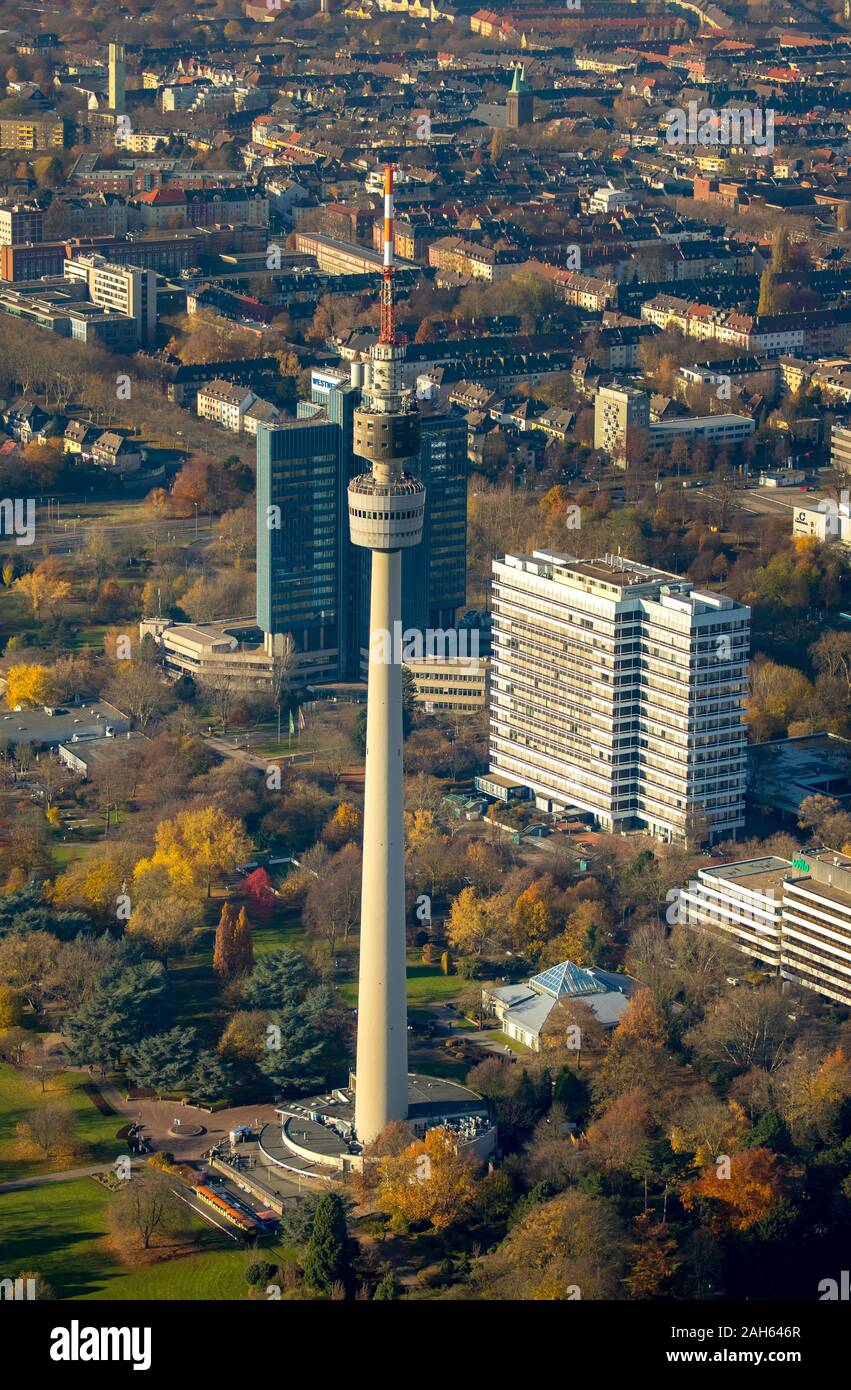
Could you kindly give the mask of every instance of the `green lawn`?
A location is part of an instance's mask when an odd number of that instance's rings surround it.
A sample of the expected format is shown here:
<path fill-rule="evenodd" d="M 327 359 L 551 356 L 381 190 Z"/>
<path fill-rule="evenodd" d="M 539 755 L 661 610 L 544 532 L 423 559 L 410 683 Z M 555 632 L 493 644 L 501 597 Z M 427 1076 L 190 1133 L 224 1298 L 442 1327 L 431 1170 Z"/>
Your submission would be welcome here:
<path fill-rule="evenodd" d="M 422 963 L 420 949 L 413 948 L 407 951 L 407 994 L 409 1007 L 421 1007 L 453 1000 L 470 986 L 459 974 L 444 976 L 438 965 L 427 965 Z M 357 1005 L 357 983 L 352 981 L 339 986 L 339 992 L 343 1002 L 351 1008 Z"/>
<path fill-rule="evenodd" d="M 46 1092 L 42 1094 L 40 1084 L 31 1080 L 5 1063 L 0 1068 L 0 1181 L 12 1181 L 19 1178 L 102 1162 L 107 1165 L 127 1147 L 114 1136 L 125 1121 L 121 1115 L 103 1116 L 82 1089 L 87 1077 L 77 1071 L 50 1078 Z M 70 1106 L 76 1114 L 75 1133 L 83 1151 L 78 1156 L 50 1158 L 19 1157 L 16 1152 L 15 1126 L 24 1114 L 51 1102 Z"/>
<path fill-rule="evenodd" d="M 17 1272 L 34 1268 L 48 1281 L 58 1299 L 153 1300 L 236 1300 L 246 1296 L 245 1268 L 255 1257 L 250 1250 L 238 1247 L 192 1216 L 193 1233 L 204 1248 L 197 1254 L 177 1258 L 136 1269 L 126 1269 L 112 1256 L 102 1238 L 108 1230 L 108 1208 L 113 1196 L 92 1179 L 80 1179 L 20 1192 L 0 1194 L 0 1225 L 3 1231 L 4 1269 Z M 274 1263 L 292 1259 L 292 1252 L 285 1248 L 264 1247 L 264 1256 Z"/>
<path fill-rule="evenodd" d="M 53 846 L 52 851 L 54 864 L 57 872 L 62 872 L 72 863 L 84 857 L 91 852 L 95 845 L 78 841 L 74 842 L 57 843 Z"/>

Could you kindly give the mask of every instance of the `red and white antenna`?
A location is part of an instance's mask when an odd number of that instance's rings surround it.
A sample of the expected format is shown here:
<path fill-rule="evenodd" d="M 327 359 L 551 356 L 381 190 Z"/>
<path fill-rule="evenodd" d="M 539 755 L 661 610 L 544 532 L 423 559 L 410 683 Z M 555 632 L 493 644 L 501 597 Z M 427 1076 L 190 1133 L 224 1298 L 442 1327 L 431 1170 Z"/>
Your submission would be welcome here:
<path fill-rule="evenodd" d="M 383 274 L 381 294 L 380 343 L 393 346 L 396 342 L 395 333 L 393 291 L 394 263 L 394 211 L 393 188 L 393 166 L 389 164 L 385 166 L 384 191 Z"/>

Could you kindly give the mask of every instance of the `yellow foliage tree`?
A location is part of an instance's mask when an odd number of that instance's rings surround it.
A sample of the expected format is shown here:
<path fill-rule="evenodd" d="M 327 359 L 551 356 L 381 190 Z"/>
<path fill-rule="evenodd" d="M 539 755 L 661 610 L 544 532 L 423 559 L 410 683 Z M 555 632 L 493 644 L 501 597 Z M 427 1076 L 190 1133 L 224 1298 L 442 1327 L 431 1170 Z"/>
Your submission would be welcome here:
<path fill-rule="evenodd" d="M 43 567 L 39 567 L 17 580 L 14 587 L 24 593 L 29 603 L 33 618 L 38 618 L 43 607 L 49 609 L 70 594 L 72 585 L 67 581 L 58 579 Z"/>
<path fill-rule="evenodd" d="M 406 841 L 409 849 L 415 852 L 427 846 L 434 837 L 439 834 L 436 826 L 433 811 L 420 809 L 412 812 L 405 812 L 405 825 Z"/>
<path fill-rule="evenodd" d="M 539 955 L 548 940 L 552 927 L 550 911 L 543 889 L 539 882 L 535 881 L 517 897 L 510 915 L 510 920 L 514 941 L 517 949 L 535 958 Z"/>
<path fill-rule="evenodd" d="M 412 1223 L 427 1222 L 436 1229 L 444 1229 L 460 1219 L 470 1207 L 476 1191 L 475 1159 L 460 1147 L 456 1136 L 446 1128 L 436 1127 L 427 1132 L 424 1139 L 409 1145 L 398 1155 L 388 1155 L 379 1161 L 380 1176 L 378 1198 L 381 1207 L 391 1215 L 400 1215 Z"/>
<path fill-rule="evenodd" d="M 213 881 L 225 874 L 232 872 L 250 856 L 251 843 L 238 820 L 228 815 L 219 807 L 211 806 L 196 810 L 181 812 L 173 819 L 162 821 L 157 828 L 155 836 L 156 849 L 152 857 L 137 862 L 134 873 L 138 879 L 159 866 L 165 868 L 177 893 L 187 895 L 203 888 L 209 898 Z"/>
<path fill-rule="evenodd" d="M 53 697 L 53 685 L 50 671 L 47 667 L 33 663 L 12 666 L 7 672 L 6 702 L 12 710 L 18 705 L 27 705 L 48 704 Z"/>
<path fill-rule="evenodd" d="M 325 828 L 324 837 L 330 844 L 341 846 L 358 838 L 360 834 L 362 822 L 361 814 L 356 807 L 347 802 L 341 802 Z"/>
<path fill-rule="evenodd" d="M 117 895 L 124 891 L 132 869 L 133 853 L 126 848 L 116 848 L 76 862 L 55 880 L 52 896 L 55 903 L 61 905 L 80 903 L 102 910 L 114 906 Z"/>
<path fill-rule="evenodd" d="M 473 887 L 466 887 L 453 901 L 447 925 L 447 935 L 450 945 L 459 953 L 481 954 L 485 947 L 493 929 L 493 921 L 487 899 L 481 899 Z"/>
<path fill-rule="evenodd" d="M 23 998 L 21 992 L 10 985 L 4 983 L 0 988 L 0 1032 L 4 1032 L 19 1025 L 23 1014 Z"/>

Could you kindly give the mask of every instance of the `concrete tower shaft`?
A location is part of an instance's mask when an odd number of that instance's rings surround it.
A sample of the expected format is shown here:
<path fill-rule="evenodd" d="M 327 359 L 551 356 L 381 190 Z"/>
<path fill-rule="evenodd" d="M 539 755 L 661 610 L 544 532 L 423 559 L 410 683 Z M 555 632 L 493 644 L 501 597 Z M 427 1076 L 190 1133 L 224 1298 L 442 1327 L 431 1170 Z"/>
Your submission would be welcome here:
<path fill-rule="evenodd" d="M 371 471 L 353 479 L 347 489 L 352 543 L 372 551 L 363 859 L 355 1106 L 355 1130 L 360 1143 L 371 1143 L 389 1121 L 406 1118 L 408 1105 L 402 757 L 402 699 L 401 666 L 388 654 L 383 635 L 394 633 L 401 622 L 401 550 L 421 542 L 426 489 L 405 467 L 419 452 L 419 424 L 415 401 L 402 385 L 403 348 L 395 342 L 393 307 L 393 238 L 392 171 L 388 168 L 385 181 L 385 248 L 382 284 L 382 323 L 380 339 L 371 352 L 371 377 L 364 404 L 354 414 L 354 452 L 371 463 Z"/>

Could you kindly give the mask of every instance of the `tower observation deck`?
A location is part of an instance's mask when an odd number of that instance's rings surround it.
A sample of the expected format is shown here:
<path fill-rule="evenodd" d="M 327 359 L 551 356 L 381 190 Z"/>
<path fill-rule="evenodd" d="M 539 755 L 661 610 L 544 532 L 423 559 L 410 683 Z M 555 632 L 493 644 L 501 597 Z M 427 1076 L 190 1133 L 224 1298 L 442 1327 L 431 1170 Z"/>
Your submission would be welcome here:
<path fill-rule="evenodd" d="M 396 341 L 393 298 L 393 171 L 388 165 L 385 175 L 384 259 L 381 296 L 381 333 L 373 349 L 363 403 L 354 413 L 354 453 L 371 463 L 370 471 L 352 479 L 347 492 L 352 543 L 371 550 L 370 639 L 368 682 L 363 861 L 354 1132 L 361 1145 L 371 1143 L 389 1121 L 407 1118 L 408 1102 L 402 751 L 402 697 L 401 666 L 386 654 L 389 645 L 381 639 L 401 623 L 401 550 L 421 543 L 426 489 L 407 469 L 418 453 L 420 431 L 415 399 L 402 385 L 403 347 Z"/>

